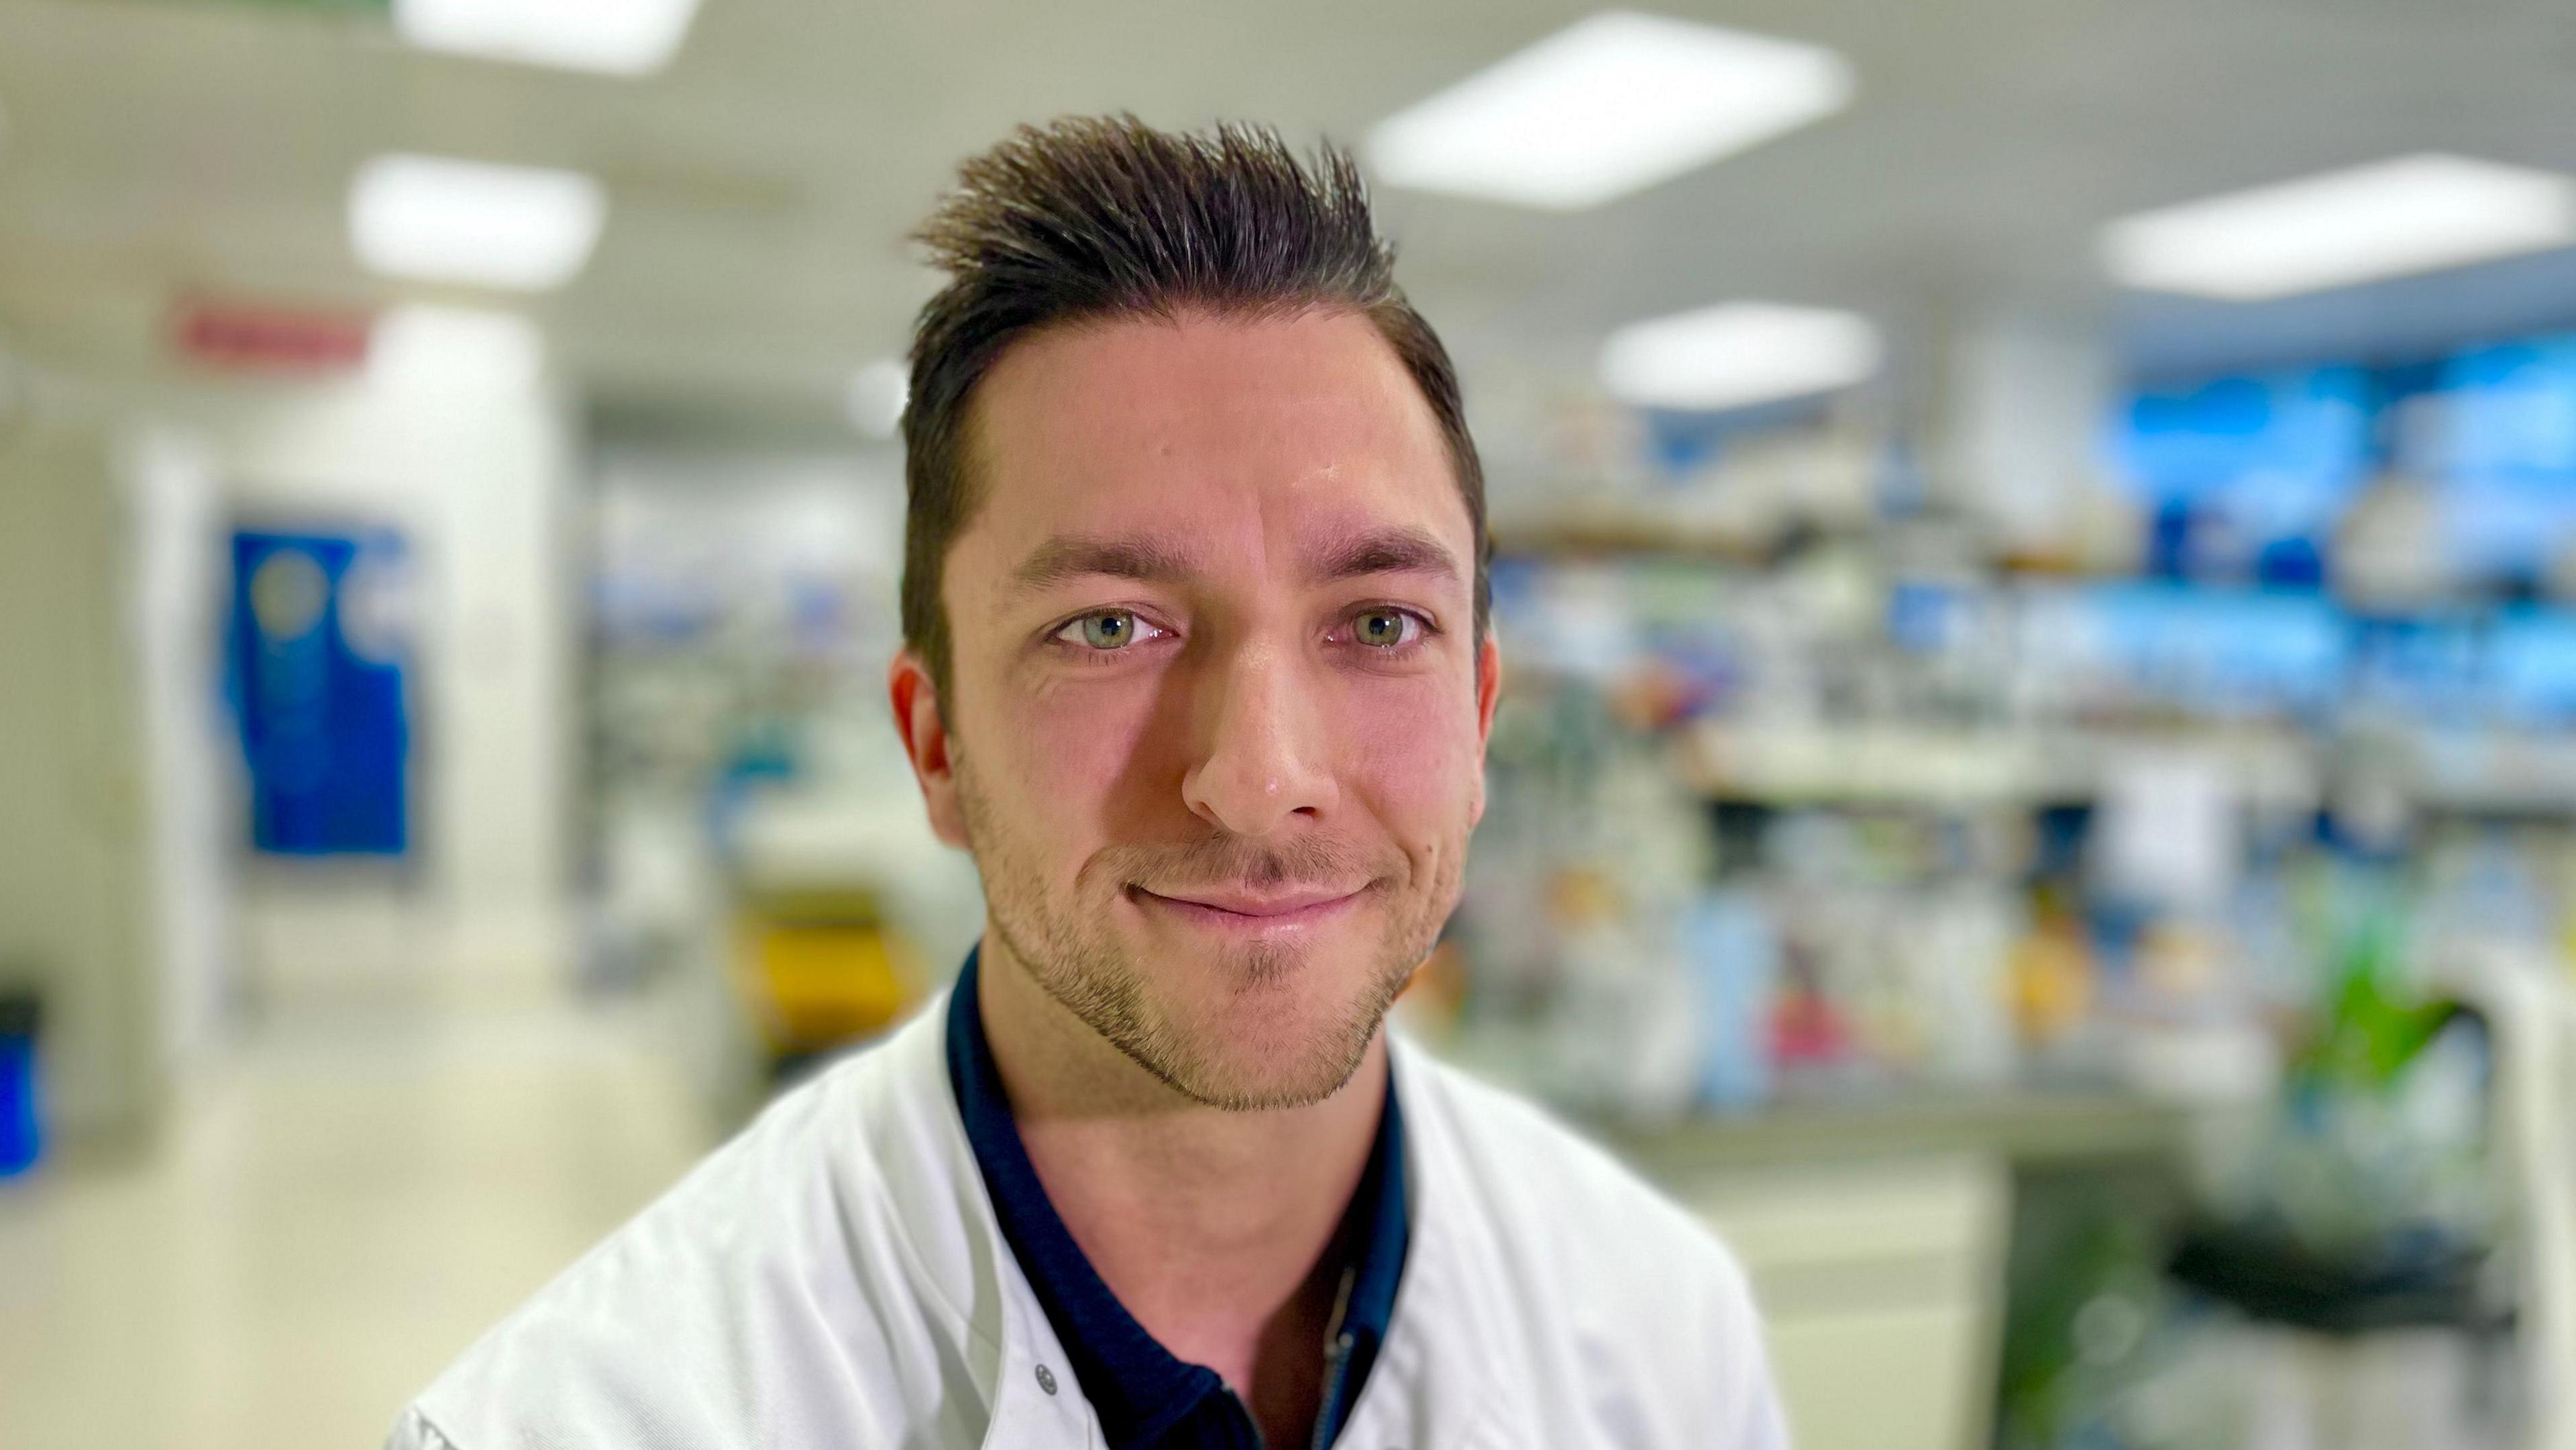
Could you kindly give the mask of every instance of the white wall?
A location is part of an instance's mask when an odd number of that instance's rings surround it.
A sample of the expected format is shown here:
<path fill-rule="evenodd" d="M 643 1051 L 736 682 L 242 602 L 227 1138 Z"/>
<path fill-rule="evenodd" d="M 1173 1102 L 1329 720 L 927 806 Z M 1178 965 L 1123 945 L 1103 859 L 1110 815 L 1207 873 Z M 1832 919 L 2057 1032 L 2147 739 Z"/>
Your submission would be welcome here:
<path fill-rule="evenodd" d="M 234 909 L 232 757 L 236 749 L 214 705 L 222 665 L 214 624 L 223 607 L 226 522 L 211 459 L 186 439 L 161 429 L 127 433 L 116 461 L 129 544 L 125 594 L 136 693 L 152 896 L 152 973 L 157 982 L 161 1055 L 174 1080 L 182 1080 L 220 1046 L 241 991 Z"/>
<path fill-rule="evenodd" d="M 45 996 L 44 1077 L 53 1126 L 67 1136 L 118 1136 L 148 1129 L 163 1092 L 150 931 L 153 903 L 126 593 L 128 559 L 123 501 L 114 485 L 108 428 L 75 418 L 43 415 L 0 442 L 0 977 L 32 973 Z"/>
<path fill-rule="evenodd" d="M 33 416 L 0 428 L 0 978 L 31 973 L 47 996 L 46 1075 L 54 1125 L 69 1138 L 148 1131 L 174 1076 L 217 1044 L 244 989 L 326 987 L 402 973 L 406 985 L 505 995 L 550 992 L 567 980 L 567 843 L 573 755 L 571 574 L 561 525 L 576 461 L 569 415 L 532 332 L 491 315 L 444 313 L 389 318 L 366 376 L 322 385 L 49 378 Z M 237 752 L 218 702 L 227 533 L 238 519 L 392 523 L 408 531 L 422 572 L 415 741 L 417 869 L 406 873 L 282 870 L 244 860 Z"/>
<path fill-rule="evenodd" d="M 547 990 L 560 981 L 567 944 L 565 899 L 573 749 L 571 569 L 562 525 L 576 461 L 572 423 L 534 333 L 501 315 L 439 310 L 393 313 L 380 325 L 367 374 L 326 386 L 164 390 L 153 397 L 151 415 L 204 459 L 228 519 L 392 524 L 407 532 L 422 576 L 413 723 L 415 876 L 265 863 L 244 882 L 245 938 L 255 985 L 294 991 L 378 975 L 427 973 L 474 989 Z"/>

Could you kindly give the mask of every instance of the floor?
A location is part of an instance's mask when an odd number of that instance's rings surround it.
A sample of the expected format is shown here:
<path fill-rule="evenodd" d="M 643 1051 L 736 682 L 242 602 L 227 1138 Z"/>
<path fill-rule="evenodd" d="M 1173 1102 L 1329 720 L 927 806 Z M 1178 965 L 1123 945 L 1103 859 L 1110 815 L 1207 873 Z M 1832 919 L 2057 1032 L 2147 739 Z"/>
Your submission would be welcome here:
<path fill-rule="evenodd" d="M 480 1331 L 673 1180 L 708 1146 L 707 1119 L 641 1015 L 567 1006 L 435 1011 L 346 1004 L 271 1020 L 191 1090 L 155 1149 L 130 1161 L 60 1163 L 0 1188 L 0 1445 L 15 1450 L 292 1450 L 379 1444 L 402 1404 Z"/>

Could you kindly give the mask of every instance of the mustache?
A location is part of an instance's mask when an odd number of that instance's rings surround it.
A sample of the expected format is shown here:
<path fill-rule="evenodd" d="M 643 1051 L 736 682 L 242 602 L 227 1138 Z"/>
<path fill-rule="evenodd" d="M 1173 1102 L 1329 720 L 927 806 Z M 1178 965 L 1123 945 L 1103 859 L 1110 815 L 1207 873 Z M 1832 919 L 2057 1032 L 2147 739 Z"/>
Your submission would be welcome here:
<path fill-rule="evenodd" d="M 1105 852 L 1100 864 L 1119 879 L 1157 892 L 1240 886 L 1264 892 L 1292 886 L 1354 886 L 1399 873 L 1402 864 L 1391 851 L 1370 851 L 1351 843 L 1321 839 L 1263 842 L 1230 835 L 1216 835 L 1177 845 L 1127 845 Z"/>

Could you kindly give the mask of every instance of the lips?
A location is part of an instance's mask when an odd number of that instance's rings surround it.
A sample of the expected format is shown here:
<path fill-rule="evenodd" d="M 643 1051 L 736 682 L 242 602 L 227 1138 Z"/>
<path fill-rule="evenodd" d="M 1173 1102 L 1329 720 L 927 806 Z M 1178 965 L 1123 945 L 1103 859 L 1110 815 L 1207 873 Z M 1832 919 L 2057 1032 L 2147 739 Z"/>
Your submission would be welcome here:
<path fill-rule="evenodd" d="M 1368 883 L 1356 887 L 1316 886 L 1269 892 L 1220 887 L 1177 888 L 1160 892 L 1134 885 L 1128 889 L 1141 905 L 1159 908 L 1201 925 L 1239 931 L 1265 932 L 1297 927 L 1332 917 L 1367 894 Z"/>
<path fill-rule="evenodd" d="M 1138 890 L 1168 901 L 1254 917 L 1283 916 L 1339 901 L 1357 894 L 1365 886 L 1309 888 L 1283 894 L 1266 894 L 1224 889 L 1196 889 L 1155 892 L 1141 886 Z"/>

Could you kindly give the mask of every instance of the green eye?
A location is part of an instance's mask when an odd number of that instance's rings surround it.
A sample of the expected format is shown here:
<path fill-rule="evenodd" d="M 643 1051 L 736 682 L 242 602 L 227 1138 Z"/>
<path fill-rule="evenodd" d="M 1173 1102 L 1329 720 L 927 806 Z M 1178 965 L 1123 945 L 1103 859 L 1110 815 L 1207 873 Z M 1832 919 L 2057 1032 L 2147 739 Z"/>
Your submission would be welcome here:
<path fill-rule="evenodd" d="M 1131 642 L 1136 633 L 1134 615 L 1121 611 L 1108 611 L 1083 617 L 1078 623 L 1084 643 L 1095 649 L 1112 650 L 1123 648 Z"/>
<path fill-rule="evenodd" d="M 1379 648 L 1391 649 L 1406 643 L 1407 626 L 1412 620 L 1400 611 L 1376 610 L 1364 612 L 1356 617 L 1354 633 L 1359 643 Z"/>
<path fill-rule="evenodd" d="M 1127 609 L 1102 609 L 1068 620 L 1054 631 L 1052 639 L 1064 646 L 1095 656 L 1126 651 L 1145 642 L 1171 639 L 1174 633 Z"/>

